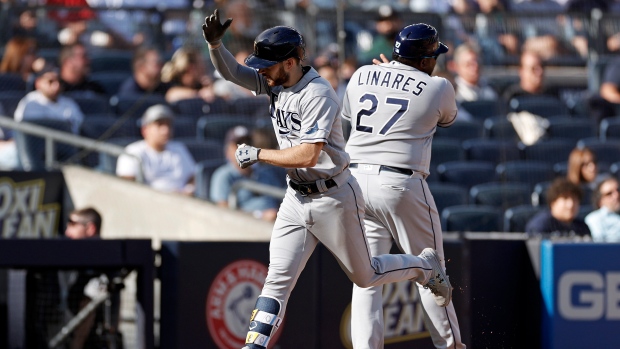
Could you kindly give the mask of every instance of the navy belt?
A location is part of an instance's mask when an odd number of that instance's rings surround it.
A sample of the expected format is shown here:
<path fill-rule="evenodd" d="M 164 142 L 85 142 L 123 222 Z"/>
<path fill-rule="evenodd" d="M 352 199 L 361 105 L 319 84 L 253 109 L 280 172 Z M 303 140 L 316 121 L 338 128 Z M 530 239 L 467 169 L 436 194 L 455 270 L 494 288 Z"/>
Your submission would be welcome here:
<path fill-rule="evenodd" d="M 410 169 L 401 168 L 397 167 L 382 165 L 380 165 L 379 170 L 382 171 L 386 171 L 398 173 L 410 176 L 413 175 L 414 171 Z M 359 164 L 355 163 L 351 163 L 349 166 L 351 168 L 357 168 Z"/>
<path fill-rule="evenodd" d="M 291 180 L 289 182 L 290 187 L 298 192 L 302 195 L 305 196 L 318 193 L 320 192 L 317 186 L 316 182 L 311 182 L 297 183 Z M 333 187 L 337 185 L 334 179 L 325 180 L 325 184 L 328 189 Z"/>

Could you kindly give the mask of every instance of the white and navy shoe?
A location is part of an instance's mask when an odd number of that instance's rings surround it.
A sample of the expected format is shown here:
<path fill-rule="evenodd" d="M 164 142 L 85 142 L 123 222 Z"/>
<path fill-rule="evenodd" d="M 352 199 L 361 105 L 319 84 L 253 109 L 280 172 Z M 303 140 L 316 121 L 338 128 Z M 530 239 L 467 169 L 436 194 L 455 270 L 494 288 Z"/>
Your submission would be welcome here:
<path fill-rule="evenodd" d="M 430 289 L 430 290 L 434 296 L 436 303 L 441 307 L 447 307 L 451 300 L 453 287 L 450 285 L 449 279 L 441 265 L 437 252 L 431 248 L 425 248 L 419 256 L 419 257 L 429 262 L 433 269 L 432 274 L 429 280 L 423 287 Z"/>

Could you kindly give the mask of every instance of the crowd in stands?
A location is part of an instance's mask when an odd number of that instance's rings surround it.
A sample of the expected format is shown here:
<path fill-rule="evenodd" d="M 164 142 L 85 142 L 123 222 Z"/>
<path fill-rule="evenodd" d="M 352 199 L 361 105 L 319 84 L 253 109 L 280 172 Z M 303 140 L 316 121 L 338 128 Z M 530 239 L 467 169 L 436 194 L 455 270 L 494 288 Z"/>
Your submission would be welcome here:
<path fill-rule="evenodd" d="M 317 18 L 316 53 L 308 47 L 306 64 L 312 64 L 342 98 L 351 73 L 362 64 L 369 64 L 383 52 L 389 60 L 394 35 L 422 11 L 440 14 L 429 19 L 441 21 L 450 51 L 433 74 L 447 77 L 455 87 L 460 117 L 453 127 L 436 131 L 429 183 L 434 185 L 454 185 L 467 194 L 458 204 L 473 206 L 483 202 L 470 196 L 474 186 L 493 183 L 504 187 L 511 182 L 526 183 L 527 197 L 539 198 L 507 205 L 505 197 L 495 225 L 488 230 L 526 231 L 525 220 L 516 228 L 504 222 L 517 206 L 528 206 L 527 219 L 543 212 L 546 220 L 557 219 L 565 228 L 564 222 L 582 221 L 588 213 L 610 207 L 601 202 L 617 194 L 602 195 L 598 187 L 606 177 L 620 175 L 620 121 L 618 117 L 620 60 L 610 60 L 601 76 L 600 92 L 586 95 L 587 85 L 567 86 L 548 80 L 547 68 L 570 56 L 580 58 L 578 67 L 585 68 L 589 48 L 586 24 L 574 13 L 598 8 L 612 14 L 620 10 L 619 3 L 612 1 L 567 1 L 467 0 L 429 2 L 428 1 L 348 1 L 348 6 L 367 16 L 346 20 L 345 59 L 340 60 L 333 22 L 326 18 Z M 244 178 L 281 188 L 286 187 L 282 173 L 266 166 L 240 170 L 230 154 L 238 143 L 256 144 L 261 141 L 273 144 L 273 139 L 260 132 L 271 125 L 266 98 L 256 97 L 215 75 L 202 39 L 188 38 L 180 44 L 178 36 L 163 43 L 154 41 L 158 37 L 147 31 L 137 31 L 134 36 L 119 35 L 113 27 L 103 27 L 95 11 L 78 14 L 76 18 L 59 20 L 50 13 L 46 16 L 17 2 L 0 10 L 0 17 L 5 15 L 2 58 L 0 65 L 0 105 L 3 114 L 26 121 L 45 117 L 65 122 L 72 133 L 125 146 L 128 153 L 140 158 L 144 182 L 159 190 L 195 196 L 226 207 L 233 182 Z M 254 37 L 274 18 L 256 14 L 259 8 L 252 2 L 232 0 L 221 3 L 224 16 L 235 18 L 222 41 L 241 63 L 251 51 Z M 273 220 L 281 199 L 241 190 L 237 192 L 238 208 L 263 219 Z M 71 160 L 131 179 L 139 178 L 136 159 L 125 155 L 104 169 L 104 157 L 72 156 Z M 0 166 L 4 169 L 28 169 L 13 140 L 14 132 L 4 128 L 0 145 Z M 455 183 L 443 170 L 452 162 L 465 162 L 468 170 L 491 169 L 492 174 L 476 176 L 477 182 Z M 281 9 L 333 9 L 334 1 L 284 1 Z M 485 72 L 500 61 L 517 73 L 510 79 L 494 79 Z M 516 181 L 499 169 L 526 167 L 524 177 Z M 570 220 L 554 216 L 559 201 L 571 214 Z M 615 52 L 618 48 L 610 34 L 603 53 Z M 530 11 L 548 14 L 534 18 L 521 15 Z M 555 178 L 567 178 L 559 190 L 553 184 Z M 583 229 L 566 228 L 566 232 L 582 235 Z M 569 104 L 567 93 L 582 98 Z M 436 196 L 440 210 L 448 207 Z M 592 197 L 602 199 L 600 203 L 587 201 Z M 278 8 L 273 0 L 266 9 Z M 539 135 L 527 140 L 525 134 Z"/>

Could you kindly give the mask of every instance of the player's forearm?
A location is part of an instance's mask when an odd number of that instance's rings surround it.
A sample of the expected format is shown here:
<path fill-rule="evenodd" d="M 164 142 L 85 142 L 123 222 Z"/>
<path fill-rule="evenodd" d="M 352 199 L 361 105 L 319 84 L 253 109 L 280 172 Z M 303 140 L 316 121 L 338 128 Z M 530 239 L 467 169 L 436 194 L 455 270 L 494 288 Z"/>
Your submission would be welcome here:
<path fill-rule="evenodd" d="M 614 103 L 620 103 L 620 92 L 618 88 L 618 87 L 613 84 L 608 83 L 604 83 L 601 87 L 600 89 L 600 93 L 603 98 L 609 102 Z"/>
<path fill-rule="evenodd" d="M 323 143 L 305 143 L 290 148 L 279 150 L 265 149 L 261 149 L 258 157 L 259 161 L 280 167 L 291 168 L 306 168 L 315 166 L 318 160 Z"/>

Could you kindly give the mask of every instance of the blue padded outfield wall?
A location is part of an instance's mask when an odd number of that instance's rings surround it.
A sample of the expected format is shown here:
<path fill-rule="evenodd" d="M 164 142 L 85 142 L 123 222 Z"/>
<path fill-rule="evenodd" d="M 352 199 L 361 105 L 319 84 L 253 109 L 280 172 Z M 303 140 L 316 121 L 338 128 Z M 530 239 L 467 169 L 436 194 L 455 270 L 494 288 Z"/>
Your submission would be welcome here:
<path fill-rule="evenodd" d="M 544 300 L 543 319 L 543 349 L 595 348 L 616 348 L 620 346 L 620 244 L 570 243 L 556 243 L 549 241 L 543 241 L 541 249 L 541 288 Z"/>

